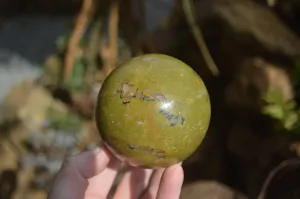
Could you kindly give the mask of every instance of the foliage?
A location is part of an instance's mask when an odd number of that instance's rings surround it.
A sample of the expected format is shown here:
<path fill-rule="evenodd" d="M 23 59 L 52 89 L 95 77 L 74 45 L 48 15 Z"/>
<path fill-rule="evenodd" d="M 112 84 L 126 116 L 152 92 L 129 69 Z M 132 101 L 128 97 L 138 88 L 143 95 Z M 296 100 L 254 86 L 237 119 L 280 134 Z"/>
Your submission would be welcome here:
<path fill-rule="evenodd" d="M 279 90 L 271 90 L 271 91 L 266 92 L 262 99 L 266 102 L 266 104 L 262 109 L 262 113 L 271 117 L 272 118 L 276 119 L 278 122 L 278 126 L 294 133 L 300 133 L 300 109 L 297 105 L 296 101 L 294 100 L 286 101 L 284 100 L 282 92 Z M 296 59 L 298 60 L 295 60 L 295 67 L 291 75 L 292 82 L 294 87 L 297 87 L 300 83 L 300 60 Z"/>
<path fill-rule="evenodd" d="M 289 131 L 297 131 L 297 130 L 300 126 L 300 111 L 296 106 L 296 102 L 293 100 L 286 102 L 284 101 L 283 96 L 281 92 L 277 90 L 273 90 L 268 92 L 263 96 L 264 101 L 265 100 L 266 104 L 262 109 L 262 113 L 271 117 L 277 120 L 278 121 L 280 126 Z"/>
<path fill-rule="evenodd" d="M 59 36 L 56 41 L 56 46 L 58 50 L 58 51 L 62 52 L 66 50 L 70 37 L 69 35 L 62 35 L 64 36 Z"/>
<path fill-rule="evenodd" d="M 82 121 L 81 118 L 77 115 L 73 113 L 67 112 L 68 113 L 63 113 L 54 109 L 50 107 L 48 110 L 47 114 L 47 118 L 48 122 L 50 128 L 55 129 L 62 131 L 62 130 L 66 132 L 79 130 L 82 125 Z"/>
<path fill-rule="evenodd" d="M 84 85 L 84 81 L 85 73 L 87 69 L 87 65 L 86 60 L 82 57 L 78 57 L 80 58 L 77 58 L 74 64 L 73 69 L 70 75 L 66 80 L 66 86 L 70 89 L 71 93 L 73 90 L 74 92 L 83 90 L 85 86 Z"/>

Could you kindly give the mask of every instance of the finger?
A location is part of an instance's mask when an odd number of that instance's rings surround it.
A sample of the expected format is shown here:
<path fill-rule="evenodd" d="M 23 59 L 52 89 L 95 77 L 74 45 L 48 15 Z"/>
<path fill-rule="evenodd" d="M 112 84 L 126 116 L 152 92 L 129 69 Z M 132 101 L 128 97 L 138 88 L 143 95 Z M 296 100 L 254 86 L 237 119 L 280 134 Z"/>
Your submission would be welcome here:
<path fill-rule="evenodd" d="M 142 199 L 155 199 L 158 191 L 161 179 L 162 176 L 165 170 L 163 167 L 162 169 L 158 169 L 154 171 L 150 179 L 149 184 L 144 194 L 143 195 Z"/>
<path fill-rule="evenodd" d="M 121 161 L 115 158 L 113 159 L 112 159 L 107 168 L 101 173 L 93 177 L 88 180 L 89 184 L 89 185 L 85 193 L 86 198 L 107 198 L 107 196 L 110 190 L 116 176 L 121 165 Z"/>
<path fill-rule="evenodd" d="M 180 164 L 176 164 L 166 169 L 162 176 L 159 188 L 157 195 L 157 199 L 167 199 L 165 198 L 179 199 L 180 195 L 184 177 L 183 170 Z"/>
<path fill-rule="evenodd" d="M 56 177 L 51 188 L 51 190 L 48 196 L 48 199 L 73 198 L 83 198 L 86 189 L 88 185 L 87 179 L 99 173 L 104 170 L 112 156 L 101 146 L 97 145 L 97 147 L 93 150 L 81 153 L 75 156 L 70 157 L 66 159 Z"/>
<path fill-rule="evenodd" d="M 113 157 L 113 156 L 104 146 L 99 144 L 92 150 L 84 152 L 74 156 L 68 157 L 65 161 L 63 165 L 63 169 L 67 169 L 70 167 L 74 167 L 79 173 L 83 178 L 88 179 L 93 177 L 102 172 L 107 166 L 110 161 Z"/>
<path fill-rule="evenodd" d="M 149 169 L 137 168 L 133 167 L 129 167 L 129 168 L 125 173 L 119 185 L 113 198 L 116 199 L 122 198 L 123 199 L 135 199 L 139 198 L 144 191 L 147 186 L 149 182 L 149 180 L 153 170 Z"/>
<path fill-rule="evenodd" d="M 49 194 L 46 199 L 62 199 L 66 198 L 81 199 L 84 197 L 84 193 L 88 185 L 86 179 L 84 179 L 74 167 L 68 167 L 71 169 L 62 169 L 58 174 L 55 180 L 54 181 Z M 71 190 L 73 191 L 68 191 Z"/>

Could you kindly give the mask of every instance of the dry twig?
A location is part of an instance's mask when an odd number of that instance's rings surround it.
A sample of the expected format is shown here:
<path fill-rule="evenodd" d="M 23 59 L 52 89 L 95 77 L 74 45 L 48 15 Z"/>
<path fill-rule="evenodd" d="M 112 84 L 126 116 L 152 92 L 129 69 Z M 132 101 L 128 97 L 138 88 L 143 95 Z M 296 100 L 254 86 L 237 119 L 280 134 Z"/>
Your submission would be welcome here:
<path fill-rule="evenodd" d="M 118 34 L 119 14 L 119 7 L 120 1 L 116 0 L 111 4 L 109 20 L 109 30 L 108 45 L 101 46 L 100 55 L 105 62 L 103 68 L 103 70 L 105 77 L 114 69 L 116 62 L 116 61 L 118 54 Z"/>
<path fill-rule="evenodd" d="M 90 17 L 91 17 L 93 9 L 93 0 L 84 0 L 83 3 L 82 7 L 75 25 L 75 27 L 69 42 L 68 45 L 67 52 L 65 60 L 64 79 L 68 79 L 67 78 L 72 71 L 73 66 L 77 55 L 79 42 L 83 35 L 88 25 Z"/>
<path fill-rule="evenodd" d="M 287 167 L 288 166 L 299 166 L 300 164 L 300 159 L 296 158 L 294 159 L 292 159 L 286 160 L 282 162 L 270 172 L 267 178 L 263 184 L 262 188 L 258 197 L 258 199 L 264 199 L 266 194 L 267 189 L 275 175 L 281 170 Z"/>
<path fill-rule="evenodd" d="M 200 28 L 197 24 L 195 18 L 194 6 L 191 1 L 193 0 L 182 0 L 182 6 L 184 11 L 185 17 L 192 32 L 196 41 L 200 51 L 202 54 L 207 66 L 213 75 L 215 76 L 219 75 L 219 71 L 210 53 L 203 37 L 203 35 Z"/>

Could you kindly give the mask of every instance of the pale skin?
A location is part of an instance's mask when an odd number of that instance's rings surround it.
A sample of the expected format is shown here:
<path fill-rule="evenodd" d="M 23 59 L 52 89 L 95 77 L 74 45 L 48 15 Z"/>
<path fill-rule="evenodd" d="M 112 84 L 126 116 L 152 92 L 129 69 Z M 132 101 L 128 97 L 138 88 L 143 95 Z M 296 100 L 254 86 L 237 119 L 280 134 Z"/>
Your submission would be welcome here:
<path fill-rule="evenodd" d="M 118 171 L 121 165 L 121 161 L 116 158 L 102 145 L 98 145 L 95 149 L 78 154 L 78 155 L 67 158 L 53 183 L 51 190 L 47 198 L 50 199 L 106 199 Z M 157 170 L 129 167 L 119 184 L 112 199 L 179 199 L 182 185 L 184 178 L 183 170 L 180 163 L 164 169 L 155 169 Z"/>

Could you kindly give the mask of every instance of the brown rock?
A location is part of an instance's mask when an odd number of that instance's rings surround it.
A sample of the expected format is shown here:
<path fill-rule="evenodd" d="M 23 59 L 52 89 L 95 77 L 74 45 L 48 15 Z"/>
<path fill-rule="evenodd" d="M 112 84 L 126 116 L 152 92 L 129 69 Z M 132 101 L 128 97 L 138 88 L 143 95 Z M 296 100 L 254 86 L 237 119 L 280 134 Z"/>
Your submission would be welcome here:
<path fill-rule="evenodd" d="M 253 109 L 257 110 L 261 107 L 262 103 L 262 96 L 266 94 L 267 92 L 277 90 L 281 92 L 285 101 L 287 101 L 292 99 L 294 95 L 293 88 L 288 72 L 283 68 L 266 61 L 258 57 L 246 60 L 242 63 L 240 68 L 236 74 L 233 80 L 229 85 L 226 91 L 226 100 L 228 105 L 233 108 L 238 109 L 242 108 Z"/>
<path fill-rule="evenodd" d="M 245 0 L 204 0 L 195 2 L 196 18 L 198 25 L 202 30 L 204 38 L 215 61 L 223 76 L 229 75 L 231 77 L 244 60 L 254 56 L 259 56 L 276 63 L 286 64 L 286 67 L 290 66 L 292 58 L 300 55 L 300 40 L 283 22 L 272 10 L 267 7 L 253 1 Z M 170 19 L 169 24 L 162 27 L 153 34 L 151 44 L 156 51 L 169 54 L 179 58 L 195 68 L 203 76 L 208 75 L 206 64 L 201 57 L 201 53 L 187 24 L 181 7 L 177 6 L 174 10 L 173 15 Z"/>
<path fill-rule="evenodd" d="M 214 181 L 199 181 L 194 183 L 184 186 L 181 193 L 180 199 L 200 199 L 198 198 L 205 199 L 248 199 L 243 195 L 233 190 L 229 187 L 227 186 Z"/>
<path fill-rule="evenodd" d="M 250 42 L 257 42 L 254 45 L 263 47 L 267 51 L 275 53 L 281 53 L 290 56 L 300 55 L 300 42 L 298 37 L 290 31 L 286 25 L 269 9 L 252 1 L 246 0 L 205 0 L 197 2 L 198 17 L 204 18 L 214 16 L 220 20 L 224 26 L 228 28 L 237 41 L 252 46 Z M 206 10 L 206 12 L 201 12 L 202 10 Z"/>

